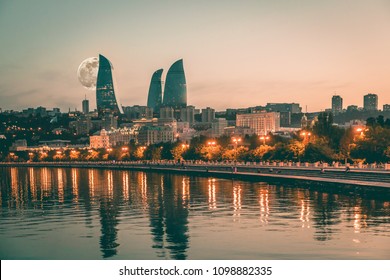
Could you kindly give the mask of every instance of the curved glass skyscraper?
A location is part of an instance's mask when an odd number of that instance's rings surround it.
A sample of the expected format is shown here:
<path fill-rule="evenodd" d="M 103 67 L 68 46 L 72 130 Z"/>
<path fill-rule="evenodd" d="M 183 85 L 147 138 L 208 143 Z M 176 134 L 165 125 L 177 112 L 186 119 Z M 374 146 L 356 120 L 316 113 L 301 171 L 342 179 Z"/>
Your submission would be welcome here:
<path fill-rule="evenodd" d="M 187 91 L 185 74 L 184 73 L 183 62 L 182 58 L 173 64 L 170 68 L 167 73 L 165 84 L 163 103 L 163 106 L 170 107 L 177 109 L 179 108 L 183 108 L 187 106 Z"/>
<path fill-rule="evenodd" d="M 147 103 L 147 107 L 152 108 L 153 108 L 156 113 L 161 106 L 162 104 L 162 89 L 161 78 L 163 70 L 164 69 L 160 69 L 156 71 L 155 71 L 153 75 L 152 76 L 150 85 L 149 90 Z"/>
<path fill-rule="evenodd" d="M 99 116 L 103 115 L 107 113 L 119 114 L 123 114 L 122 108 L 118 102 L 115 94 L 115 90 L 113 78 L 113 68 L 111 62 L 107 58 L 102 55 L 99 55 L 99 66 L 97 79 L 96 90 L 96 98 L 97 108 Z"/>

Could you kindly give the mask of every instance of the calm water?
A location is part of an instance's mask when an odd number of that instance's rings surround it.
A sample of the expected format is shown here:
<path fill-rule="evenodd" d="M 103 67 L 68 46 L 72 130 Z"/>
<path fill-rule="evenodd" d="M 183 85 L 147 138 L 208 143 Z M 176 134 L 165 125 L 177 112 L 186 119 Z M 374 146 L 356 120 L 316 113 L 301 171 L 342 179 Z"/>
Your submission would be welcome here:
<path fill-rule="evenodd" d="M 231 180 L 127 171 L 118 171 L 86 169 L 38 168 L 0 168 L 1 203 L 0 244 L 0 259 L 237 259 L 390 259 L 390 190 L 366 192 L 329 186 L 276 185 Z"/>

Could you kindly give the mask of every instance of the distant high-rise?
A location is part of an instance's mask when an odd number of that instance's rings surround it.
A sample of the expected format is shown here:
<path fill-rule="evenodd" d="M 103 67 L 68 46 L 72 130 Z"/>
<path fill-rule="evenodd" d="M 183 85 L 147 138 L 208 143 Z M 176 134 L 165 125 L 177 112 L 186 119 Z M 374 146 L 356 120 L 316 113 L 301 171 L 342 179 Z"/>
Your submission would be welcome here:
<path fill-rule="evenodd" d="M 187 106 L 187 93 L 186 80 L 183 65 L 183 61 L 184 60 L 180 59 L 173 64 L 170 68 L 167 73 L 165 84 L 163 102 L 163 106 L 167 107 L 171 107 L 175 109 L 183 108 Z"/>
<path fill-rule="evenodd" d="M 186 107 L 181 109 L 180 112 L 180 117 L 181 121 L 186 122 L 187 122 L 191 125 L 195 123 L 195 107 L 193 106 L 188 106 Z"/>
<path fill-rule="evenodd" d="M 162 104 L 162 92 L 161 77 L 163 70 L 164 69 L 159 69 L 153 73 L 150 84 L 147 103 L 147 107 L 152 108 L 156 113 Z"/>
<path fill-rule="evenodd" d="M 215 118 L 215 109 L 213 109 L 209 107 L 202 109 L 201 117 L 203 123 L 211 123 Z"/>
<path fill-rule="evenodd" d="M 174 109 L 170 107 L 163 107 L 161 108 L 160 109 L 160 119 L 173 119 L 174 117 Z"/>
<path fill-rule="evenodd" d="M 107 113 L 114 114 L 123 114 L 122 108 L 118 102 L 115 93 L 115 87 L 113 79 L 113 68 L 111 62 L 106 58 L 102 55 L 99 55 L 99 66 L 97 79 L 96 92 L 96 98 L 97 108 L 99 116 L 101 116 Z"/>
<path fill-rule="evenodd" d="M 342 97 L 338 95 L 334 95 L 332 98 L 332 111 L 333 115 L 336 115 L 342 112 L 343 106 L 343 101 Z"/>
<path fill-rule="evenodd" d="M 370 93 L 364 96 L 364 104 L 363 109 L 367 111 L 377 111 L 378 109 L 378 97 L 376 94 L 372 94 Z"/>
<path fill-rule="evenodd" d="M 83 114 L 88 114 L 89 112 L 89 100 L 85 99 L 82 101 L 82 110 Z"/>

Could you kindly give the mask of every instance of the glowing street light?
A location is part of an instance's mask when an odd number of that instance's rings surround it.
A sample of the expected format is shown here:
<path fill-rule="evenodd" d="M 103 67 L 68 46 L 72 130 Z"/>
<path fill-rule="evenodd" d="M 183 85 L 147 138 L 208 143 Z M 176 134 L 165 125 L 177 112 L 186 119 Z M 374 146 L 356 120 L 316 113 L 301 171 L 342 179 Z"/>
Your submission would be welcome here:
<path fill-rule="evenodd" d="M 125 152 L 126 152 L 130 149 L 127 147 L 122 147 L 122 151 Z"/>
<path fill-rule="evenodd" d="M 233 144 L 234 142 L 235 148 L 235 159 L 237 162 L 237 150 L 238 142 L 239 144 L 242 140 L 241 138 L 237 137 L 233 137 L 232 140 Z"/>
<path fill-rule="evenodd" d="M 268 136 L 260 136 L 259 139 L 263 141 L 263 145 L 265 145 L 265 142 L 269 140 L 271 138 Z"/>
<path fill-rule="evenodd" d="M 216 142 L 214 141 L 208 141 L 207 144 L 209 146 L 215 146 L 216 144 Z"/>
<path fill-rule="evenodd" d="M 364 132 L 366 130 L 360 127 L 356 129 L 355 132 L 358 133 L 361 138 L 365 137 L 364 136 Z"/>
<path fill-rule="evenodd" d="M 113 151 L 113 149 L 112 148 L 108 148 L 105 150 L 109 153 Z"/>
<path fill-rule="evenodd" d="M 242 141 L 241 138 L 239 138 L 233 137 L 232 140 L 235 144 L 237 144 Z"/>
<path fill-rule="evenodd" d="M 304 138 L 303 141 L 305 143 L 307 143 L 309 139 L 310 135 L 311 137 L 311 132 L 304 131 L 299 134 Z"/>

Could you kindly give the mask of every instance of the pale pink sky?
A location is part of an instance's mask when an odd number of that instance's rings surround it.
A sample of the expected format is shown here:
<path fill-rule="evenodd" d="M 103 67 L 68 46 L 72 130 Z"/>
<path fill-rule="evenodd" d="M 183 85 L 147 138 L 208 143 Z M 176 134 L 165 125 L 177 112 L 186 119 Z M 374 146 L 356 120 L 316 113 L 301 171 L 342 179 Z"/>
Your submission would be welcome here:
<path fill-rule="evenodd" d="M 40 106 L 67 108 L 81 108 L 81 101 L 86 93 L 93 106 L 96 93 L 84 89 L 78 81 L 76 74 L 78 66 L 85 58 L 96 56 L 101 53 L 110 59 L 115 69 L 116 79 L 119 87 L 117 94 L 123 105 L 146 105 L 147 93 L 152 72 L 164 67 L 163 79 L 171 63 L 183 57 L 188 87 L 188 103 L 200 108 L 208 106 L 218 109 L 264 105 L 268 102 L 297 102 L 310 111 L 323 110 L 330 107 L 331 97 L 335 92 L 344 98 L 344 106 L 352 104 L 362 106 L 364 95 L 370 92 L 378 94 L 380 108 L 390 100 L 390 2 L 385 0 L 341 0 L 315 1 L 311 0 L 289 1 L 276 0 L 236 1 L 124 1 L 59 1 L 41 0 L 33 1 L 1 1 L 0 6 L 0 36 L 2 44 L 0 51 L 0 107 L 4 109 L 17 109 Z"/>

